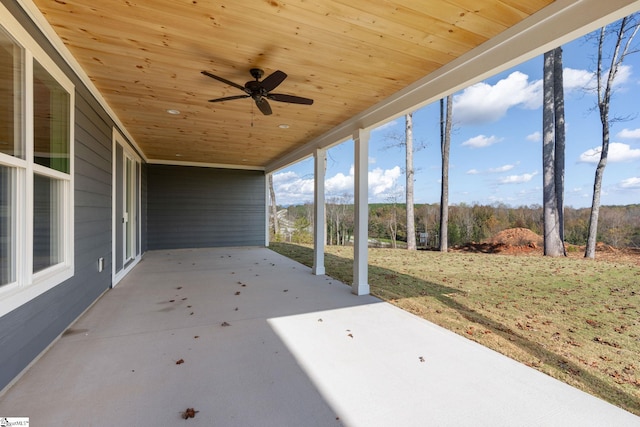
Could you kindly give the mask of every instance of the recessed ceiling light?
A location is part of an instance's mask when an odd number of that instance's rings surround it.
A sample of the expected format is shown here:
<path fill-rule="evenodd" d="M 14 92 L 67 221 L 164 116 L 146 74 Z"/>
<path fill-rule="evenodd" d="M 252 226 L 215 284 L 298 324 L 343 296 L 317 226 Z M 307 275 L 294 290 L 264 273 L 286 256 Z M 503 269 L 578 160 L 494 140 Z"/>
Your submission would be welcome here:
<path fill-rule="evenodd" d="M 167 113 L 174 115 L 179 115 L 180 113 L 180 111 L 176 109 L 166 109 Z"/>
<path fill-rule="evenodd" d="M 280 124 L 278 127 L 282 129 L 288 129 L 290 126 L 287 124 Z"/>

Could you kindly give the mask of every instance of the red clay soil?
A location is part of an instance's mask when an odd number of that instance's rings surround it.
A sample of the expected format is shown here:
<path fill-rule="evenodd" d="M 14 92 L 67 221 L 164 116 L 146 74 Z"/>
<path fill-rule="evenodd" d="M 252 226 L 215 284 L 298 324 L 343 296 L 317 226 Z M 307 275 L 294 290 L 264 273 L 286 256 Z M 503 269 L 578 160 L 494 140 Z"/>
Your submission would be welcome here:
<path fill-rule="evenodd" d="M 542 250 L 543 238 L 527 228 L 513 228 L 504 230 L 498 233 L 492 238 L 485 242 L 481 243 L 472 242 L 462 246 L 455 247 L 452 249 L 469 252 L 496 253 L 511 254 L 525 254 L 539 252 Z"/>
<path fill-rule="evenodd" d="M 484 242 L 480 243 L 471 242 L 463 246 L 457 246 L 451 249 L 457 251 L 517 255 L 543 255 L 543 237 L 526 228 L 512 228 L 501 231 L 492 238 Z M 615 248 L 600 242 L 596 246 L 596 259 L 615 261 L 627 261 L 640 266 L 640 250 L 629 248 Z M 566 245 L 568 255 L 572 257 L 584 257 L 585 250 L 585 246 Z"/>

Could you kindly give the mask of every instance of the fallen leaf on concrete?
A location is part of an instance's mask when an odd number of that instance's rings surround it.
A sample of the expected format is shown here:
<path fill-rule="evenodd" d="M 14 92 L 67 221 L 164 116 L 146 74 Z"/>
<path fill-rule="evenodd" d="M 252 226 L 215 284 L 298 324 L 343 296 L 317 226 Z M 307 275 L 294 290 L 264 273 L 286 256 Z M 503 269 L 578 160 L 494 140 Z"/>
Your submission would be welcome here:
<path fill-rule="evenodd" d="M 238 290 L 235 294 L 236 296 L 241 294 L 240 290 L 239 292 Z"/>
<path fill-rule="evenodd" d="M 230 326 L 230 325 L 229 323 L 225 321 L 225 322 L 222 323 L 221 326 L 226 327 L 226 326 Z"/>
<path fill-rule="evenodd" d="M 288 289 L 284 289 L 286 290 L 283 290 L 283 292 L 288 292 Z"/>
<path fill-rule="evenodd" d="M 199 337 L 199 335 L 197 335 L 193 337 L 195 338 L 193 339 L 198 339 Z"/>
<path fill-rule="evenodd" d="M 423 356 L 419 356 L 419 361 L 421 362 L 425 362 L 425 360 Z"/>
<path fill-rule="evenodd" d="M 182 286 L 180 286 L 175 289 L 179 289 L 178 290 L 182 289 Z"/>
<path fill-rule="evenodd" d="M 349 332 L 348 337 L 355 338 L 352 336 L 354 335 L 350 333 Z"/>
<path fill-rule="evenodd" d="M 180 359 L 176 361 L 176 365 L 179 365 L 184 363 L 184 360 L 182 359 Z"/>
<path fill-rule="evenodd" d="M 169 300 L 169 302 L 175 302 L 175 300 L 171 299 L 173 300 Z"/>
<path fill-rule="evenodd" d="M 182 414 L 182 418 L 187 419 L 196 417 L 194 416 L 200 411 L 198 411 L 193 408 L 187 408 Z"/>

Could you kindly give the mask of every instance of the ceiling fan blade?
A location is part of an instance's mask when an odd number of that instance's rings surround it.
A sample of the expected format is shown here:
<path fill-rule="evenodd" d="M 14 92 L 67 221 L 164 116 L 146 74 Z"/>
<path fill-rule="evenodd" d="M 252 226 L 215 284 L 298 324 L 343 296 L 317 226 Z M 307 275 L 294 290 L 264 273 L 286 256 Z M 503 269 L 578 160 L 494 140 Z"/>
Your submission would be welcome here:
<path fill-rule="evenodd" d="M 268 92 L 274 89 L 278 86 L 287 78 L 287 74 L 279 70 L 277 70 L 262 80 L 261 84 L 264 89 Z"/>
<path fill-rule="evenodd" d="M 268 99 L 280 102 L 292 103 L 297 104 L 312 105 L 314 101 L 312 99 L 296 96 L 284 94 L 267 94 Z"/>
<path fill-rule="evenodd" d="M 258 99 L 260 100 L 255 100 L 255 102 L 260 111 L 265 115 L 271 115 L 272 111 L 267 99 L 263 98 Z"/>
<path fill-rule="evenodd" d="M 245 87 L 228 80 L 210 73 L 206 71 L 201 71 L 202 74 L 207 76 L 224 83 L 230 86 L 236 87 L 244 92 L 246 92 L 246 91 Z"/>
<path fill-rule="evenodd" d="M 238 99 L 241 99 L 251 97 L 248 95 L 239 95 L 235 96 L 232 96 L 214 99 L 209 100 L 208 102 L 220 102 Z"/>

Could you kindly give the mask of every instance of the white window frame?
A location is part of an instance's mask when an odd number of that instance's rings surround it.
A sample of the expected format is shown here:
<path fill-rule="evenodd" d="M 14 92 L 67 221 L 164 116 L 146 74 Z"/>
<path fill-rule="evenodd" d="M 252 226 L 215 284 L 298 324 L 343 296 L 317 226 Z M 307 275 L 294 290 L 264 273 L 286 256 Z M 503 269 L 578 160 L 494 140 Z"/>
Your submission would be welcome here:
<path fill-rule="evenodd" d="M 0 286 L 0 317 L 10 312 L 70 278 L 74 275 L 74 163 L 75 86 L 71 81 L 2 4 L 0 4 L 0 25 L 23 49 L 23 99 L 21 129 L 21 135 L 24 143 L 25 159 L 20 159 L 0 152 L 0 164 L 15 169 L 15 204 L 14 235 L 16 239 L 15 246 L 15 282 Z M 63 173 L 34 163 L 34 121 L 33 64 L 34 60 L 39 62 L 69 95 L 69 174 Z M 62 229 L 58 231 L 62 237 L 62 261 L 38 272 L 33 272 L 33 225 L 34 193 L 34 173 L 61 181 L 62 185 L 60 198 L 62 219 L 61 224 Z"/>

